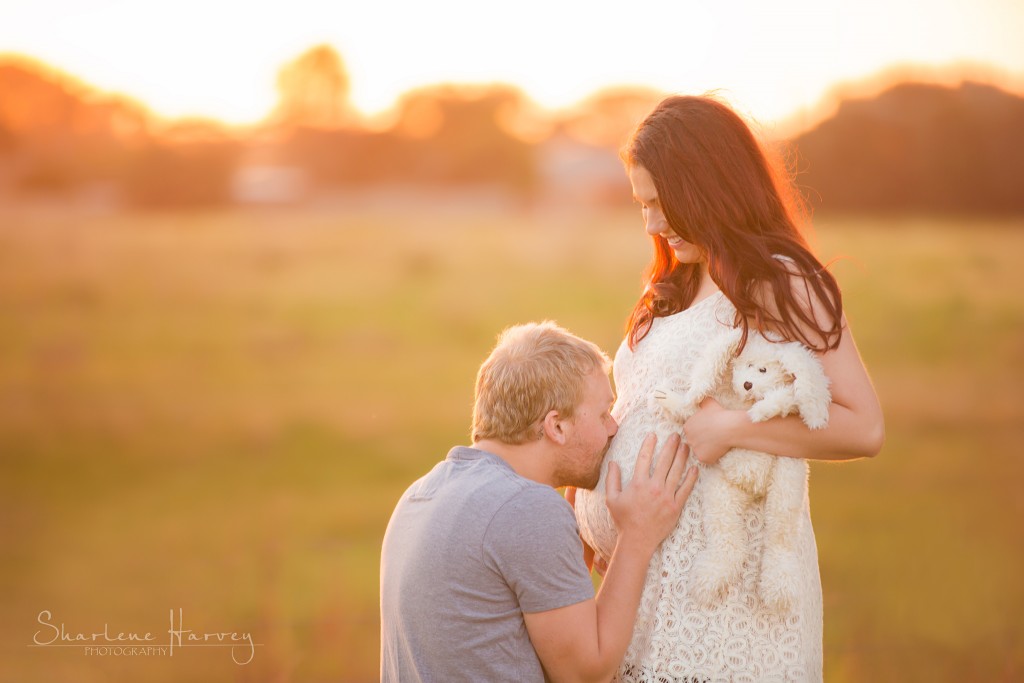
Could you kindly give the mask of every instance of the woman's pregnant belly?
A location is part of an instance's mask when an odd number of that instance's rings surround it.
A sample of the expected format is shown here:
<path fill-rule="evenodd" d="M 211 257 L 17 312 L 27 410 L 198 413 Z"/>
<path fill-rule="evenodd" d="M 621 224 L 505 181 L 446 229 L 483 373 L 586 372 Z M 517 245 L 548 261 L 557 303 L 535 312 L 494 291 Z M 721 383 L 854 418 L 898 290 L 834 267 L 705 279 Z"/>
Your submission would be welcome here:
<path fill-rule="evenodd" d="M 622 486 L 626 487 L 632 477 L 637 458 L 644 439 L 652 431 L 659 436 L 655 454 L 671 433 L 680 431 L 678 425 L 653 420 L 650 415 L 644 415 L 642 411 L 636 411 L 630 416 L 625 416 L 608 450 L 602 466 L 600 479 L 593 491 L 579 490 L 576 497 L 576 514 L 582 539 L 605 559 L 609 559 L 615 547 L 617 534 L 606 504 L 606 487 L 608 464 L 613 461 L 618 464 L 622 475 Z"/>

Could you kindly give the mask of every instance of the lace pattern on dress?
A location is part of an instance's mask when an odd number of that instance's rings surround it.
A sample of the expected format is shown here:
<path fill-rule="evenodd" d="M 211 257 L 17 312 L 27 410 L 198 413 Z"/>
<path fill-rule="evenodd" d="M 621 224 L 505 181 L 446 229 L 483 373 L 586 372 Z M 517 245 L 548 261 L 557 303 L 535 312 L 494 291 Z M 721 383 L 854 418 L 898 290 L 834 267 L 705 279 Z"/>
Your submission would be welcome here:
<path fill-rule="evenodd" d="M 703 609 L 688 596 L 687 583 L 694 558 L 705 545 L 702 515 L 704 493 L 700 477 L 675 530 L 661 545 L 648 570 L 633 637 L 616 679 L 622 682 L 679 683 L 708 682 L 821 681 L 822 605 L 816 546 L 809 515 L 809 502 L 805 499 L 803 509 L 805 521 L 798 544 L 801 559 L 798 603 L 789 614 L 775 614 L 764 608 L 757 593 L 756 579 L 764 537 L 763 503 L 752 503 L 744 513 L 749 545 L 741 579 L 718 605 Z M 617 400 L 612 413 L 620 426 L 606 457 L 599 484 L 593 491 L 579 491 L 575 508 L 583 539 L 605 558 L 611 557 L 617 535 L 606 507 L 603 492 L 608 461 L 618 462 L 625 484 L 631 477 L 640 446 L 647 433 L 656 432 L 660 443 L 679 426 L 664 420 L 650 397 L 656 387 L 666 386 L 685 392 L 693 366 L 707 342 L 733 325 L 736 310 L 720 291 L 674 315 L 655 319 L 646 337 L 632 351 L 624 340 L 616 353 L 614 367 Z"/>

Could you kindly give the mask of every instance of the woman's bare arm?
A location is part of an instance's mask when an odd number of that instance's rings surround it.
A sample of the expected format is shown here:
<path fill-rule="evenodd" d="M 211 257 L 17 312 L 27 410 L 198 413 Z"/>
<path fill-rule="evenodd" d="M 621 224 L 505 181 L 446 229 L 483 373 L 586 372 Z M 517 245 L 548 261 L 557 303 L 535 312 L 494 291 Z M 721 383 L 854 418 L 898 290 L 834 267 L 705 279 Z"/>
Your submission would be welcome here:
<path fill-rule="evenodd" d="M 880 451 L 884 440 L 884 421 L 880 405 L 870 379 L 857 351 L 850 329 L 846 325 L 838 348 L 820 356 L 824 370 L 831 380 L 832 400 L 827 428 L 810 431 L 797 415 L 753 423 L 745 411 L 726 409 L 712 399 L 707 399 L 696 414 L 687 421 L 683 429 L 691 449 L 697 459 L 708 464 L 714 463 L 732 448 L 742 448 L 784 456 L 825 460 L 847 460 L 874 456 Z"/>
<path fill-rule="evenodd" d="M 824 370 L 831 382 L 832 401 L 827 428 L 810 431 L 796 415 L 753 424 L 745 411 L 726 410 L 713 399 L 706 400 L 695 415 L 685 423 L 684 432 L 692 451 L 701 462 L 714 463 L 732 448 L 742 448 L 784 456 L 825 460 L 847 460 L 873 456 L 879 453 L 884 441 L 884 421 L 880 403 L 858 351 L 849 324 L 843 316 L 840 341 L 837 348 L 818 354 Z M 794 266 L 789 263 L 792 275 L 790 283 L 795 300 L 817 321 L 828 322 L 827 309 L 814 295 Z M 777 317 L 773 296 L 764 291 L 762 301 L 767 310 Z M 806 338 L 813 339 L 821 335 L 812 327 L 801 323 L 800 331 Z"/>

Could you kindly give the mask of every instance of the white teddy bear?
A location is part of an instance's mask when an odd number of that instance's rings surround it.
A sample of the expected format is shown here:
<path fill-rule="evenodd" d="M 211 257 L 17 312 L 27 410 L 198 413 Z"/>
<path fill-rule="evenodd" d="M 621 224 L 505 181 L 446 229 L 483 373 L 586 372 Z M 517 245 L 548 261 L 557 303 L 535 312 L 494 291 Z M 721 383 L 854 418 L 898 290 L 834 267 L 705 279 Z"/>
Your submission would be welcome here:
<path fill-rule="evenodd" d="M 744 509 L 753 501 L 764 499 L 765 537 L 758 588 L 762 601 L 770 608 L 784 613 L 794 605 L 798 591 L 793 578 L 799 576 L 796 541 L 803 519 L 801 512 L 807 489 L 808 467 L 804 459 L 782 457 L 741 449 L 732 449 L 713 467 L 702 466 L 703 495 L 703 520 L 707 545 L 696 557 L 690 588 L 691 595 L 703 605 L 710 605 L 724 596 L 730 584 L 739 578 L 747 551 Z M 830 400 L 829 382 L 816 355 L 798 342 L 773 342 L 752 330 L 740 355 L 735 356 L 743 332 L 736 327 L 712 341 L 693 369 L 689 390 L 685 394 L 667 389 L 656 390 L 653 398 L 668 415 L 681 422 L 689 418 L 708 395 L 728 409 L 746 409 L 753 423 L 797 413 L 811 430 L 826 427 Z"/>

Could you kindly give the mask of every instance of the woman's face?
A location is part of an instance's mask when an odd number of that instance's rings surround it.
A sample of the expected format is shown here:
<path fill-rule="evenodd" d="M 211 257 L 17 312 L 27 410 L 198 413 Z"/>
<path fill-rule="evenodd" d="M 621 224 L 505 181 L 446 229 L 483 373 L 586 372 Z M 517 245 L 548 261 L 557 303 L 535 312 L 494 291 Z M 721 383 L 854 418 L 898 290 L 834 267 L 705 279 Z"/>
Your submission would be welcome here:
<path fill-rule="evenodd" d="M 629 177 L 632 185 L 634 199 L 641 204 L 646 232 L 651 235 L 665 239 L 679 262 L 686 264 L 699 263 L 705 260 L 702 252 L 697 246 L 685 241 L 674 232 L 669 225 L 662 208 L 653 179 L 648 171 L 643 166 L 635 165 L 629 171 Z"/>

